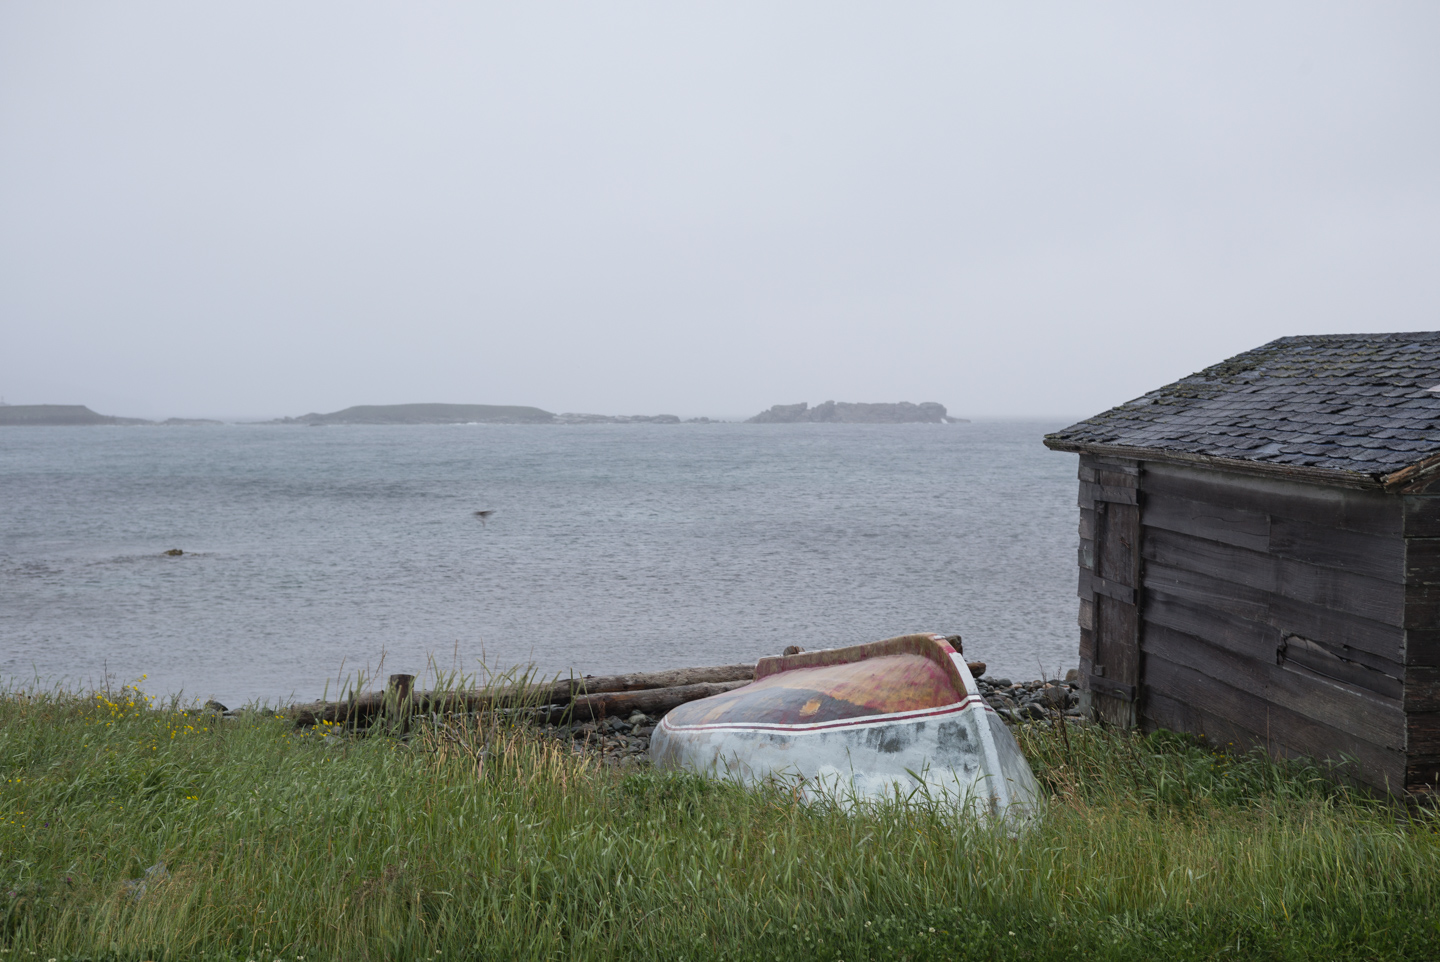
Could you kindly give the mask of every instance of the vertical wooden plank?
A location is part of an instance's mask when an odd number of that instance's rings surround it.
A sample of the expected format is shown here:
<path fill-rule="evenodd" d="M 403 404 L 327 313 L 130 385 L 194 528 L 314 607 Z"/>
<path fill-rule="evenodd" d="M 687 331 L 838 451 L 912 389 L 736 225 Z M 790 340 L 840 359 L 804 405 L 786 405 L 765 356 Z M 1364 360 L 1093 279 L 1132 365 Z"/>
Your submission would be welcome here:
<path fill-rule="evenodd" d="M 1440 496 L 1408 495 L 1403 500 L 1406 587 L 1403 703 L 1406 716 L 1406 788 L 1410 793 L 1440 795 L 1440 738 L 1435 737 L 1440 717 Z"/>
<path fill-rule="evenodd" d="M 1139 526 L 1139 509 L 1135 504 L 1107 504 L 1104 514 L 1105 520 L 1100 526 L 1101 539 L 1097 539 L 1097 565 L 1094 570 L 1107 580 L 1132 588 L 1137 587 Z"/>
<path fill-rule="evenodd" d="M 1137 699 L 1141 673 L 1139 641 L 1140 543 L 1141 530 L 1138 488 L 1141 475 L 1136 465 L 1109 464 L 1096 468 L 1096 480 L 1106 482 L 1089 486 L 1094 500 L 1093 570 L 1107 590 L 1094 592 L 1089 642 L 1093 654 L 1088 671 L 1082 668 L 1082 682 L 1090 694 L 1089 705 L 1102 721 L 1124 728 L 1135 727 L 1139 717 Z"/>

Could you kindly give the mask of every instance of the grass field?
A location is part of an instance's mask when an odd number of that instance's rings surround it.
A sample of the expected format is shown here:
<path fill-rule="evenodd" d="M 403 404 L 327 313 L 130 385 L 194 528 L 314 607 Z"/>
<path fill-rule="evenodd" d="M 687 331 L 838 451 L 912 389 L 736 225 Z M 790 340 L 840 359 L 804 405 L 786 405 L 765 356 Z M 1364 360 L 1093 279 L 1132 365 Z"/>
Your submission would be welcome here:
<path fill-rule="evenodd" d="M 914 801 L 851 814 L 797 803 L 782 789 L 754 791 L 643 770 L 622 775 L 577 756 L 566 745 L 494 719 L 471 720 L 463 745 L 421 731 L 409 740 L 296 729 L 263 710 L 230 719 L 156 708 L 128 690 L 95 696 L 9 692 L 0 697 L 0 954 L 13 959 L 459 960 L 464 959 L 1440 959 L 1440 820 L 1338 787 L 1313 768 L 1214 754 L 1182 737 L 1031 728 L 1021 741 L 1051 798 L 1039 823 L 1017 835 L 957 818 L 942 807 Z"/>

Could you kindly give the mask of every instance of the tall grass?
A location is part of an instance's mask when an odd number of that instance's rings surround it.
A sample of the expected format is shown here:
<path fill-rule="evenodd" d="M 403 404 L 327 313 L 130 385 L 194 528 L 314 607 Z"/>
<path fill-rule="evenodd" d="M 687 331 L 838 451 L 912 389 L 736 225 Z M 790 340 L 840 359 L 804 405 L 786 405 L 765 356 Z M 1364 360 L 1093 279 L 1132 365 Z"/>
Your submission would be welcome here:
<path fill-rule="evenodd" d="M 150 706 L 133 691 L 97 696 L 12 691 L 0 698 L 0 952 L 15 959 L 435 959 L 1358 958 L 1440 958 L 1440 842 L 1435 816 L 1361 795 L 1304 766 L 1216 755 L 1179 736 L 1029 728 L 1020 738 L 1051 798 L 1042 819 L 1019 835 L 959 818 L 936 804 L 884 805 L 852 814 L 798 802 L 781 788 L 751 791 L 690 776 L 643 771 L 621 775 L 577 755 L 570 746 L 493 716 L 415 728 L 410 739 L 298 730 L 272 713 L 253 711 L 237 720 Z"/>

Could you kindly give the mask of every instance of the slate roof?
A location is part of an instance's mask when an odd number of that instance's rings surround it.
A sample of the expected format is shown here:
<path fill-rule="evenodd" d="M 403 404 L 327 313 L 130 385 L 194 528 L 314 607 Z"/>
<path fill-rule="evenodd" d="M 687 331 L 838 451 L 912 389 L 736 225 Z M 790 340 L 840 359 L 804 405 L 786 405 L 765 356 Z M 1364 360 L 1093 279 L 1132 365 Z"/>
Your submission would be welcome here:
<path fill-rule="evenodd" d="M 1046 437 L 1047 446 L 1060 450 L 1138 449 L 1188 458 L 1220 458 L 1306 474 L 1338 472 L 1376 482 L 1440 453 L 1440 389 L 1440 359 L 1440 332 L 1301 336 L 1282 338 L 1241 354 Z"/>

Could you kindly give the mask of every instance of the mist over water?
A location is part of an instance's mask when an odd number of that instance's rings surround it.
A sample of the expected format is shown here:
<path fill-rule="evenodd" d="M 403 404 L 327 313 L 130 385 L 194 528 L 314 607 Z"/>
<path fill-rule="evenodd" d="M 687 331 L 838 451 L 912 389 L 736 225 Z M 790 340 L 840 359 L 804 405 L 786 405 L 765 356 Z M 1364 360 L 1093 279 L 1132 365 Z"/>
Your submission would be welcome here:
<path fill-rule="evenodd" d="M 542 670 L 602 673 L 748 661 L 791 645 L 828 648 L 924 629 L 964 635 L 966 654 L 999 674 L 1028 678 L 1075 664 L 1075 457 L 1047 451 L 1039 439 L 1059 422 L 994 421 L 962 425 L 714 425 L 125 428 L 30 428 L 0 432 L 0 674 L 13 681 L 128 682 L 146 674 L 146 692 L 220 699 L 228 705 L 318 696 L 343 670 L 422 671 L 429 660 L 466 671 L 532 662 Z"/>

